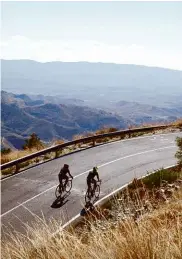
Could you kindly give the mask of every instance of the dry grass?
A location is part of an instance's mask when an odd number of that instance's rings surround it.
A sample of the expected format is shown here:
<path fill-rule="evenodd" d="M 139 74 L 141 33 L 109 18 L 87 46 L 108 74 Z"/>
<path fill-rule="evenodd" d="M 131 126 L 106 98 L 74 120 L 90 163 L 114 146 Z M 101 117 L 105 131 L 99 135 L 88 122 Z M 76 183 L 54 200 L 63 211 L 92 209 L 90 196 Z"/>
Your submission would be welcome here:
<path fill-rule="evenodd" d="M 170 123 L 171 122 L 159 122 L 143 123 L 142 124 L 135 126 L 137 125 L 129 125 L 128 129 L 129 127 L 129 129 L 138 128 L 149 127 L 161 125 L 167 125 L 171 126 L 169 125 L 173 126 L 173 125 L 177 127 L 182 127 L 182 118 L 180 119 L 179 119 L 175 121 Z"/>
<path fill-rule="evenodd" d="M 60 139 L 58 141 L 57 139 L 54 143 L 55 145 L 64 144 L 66 142 L 64 140 Z"/>
<path fill-rule="evenodd" d="M 27 234 L 24 236 L 19 235 L 18 237 L 11 235 L 6 242 L 2 242 L 2 258 L 7 259 L 31 259 L 35 258 L 42 259 L 124 259 L 149 259 L 153 258 L 158 259 L 182 259 L 182 253 L 182 189 L 180 189 L 169 202 L 160 204 L 159 208 L 154 210 L 148 214 L 144 214 L 137 223 L 130 217 L 121 220 L 119 219 L 115 221 L 106 219 L 98 220 L 83 227 L 70 232 L 66 231 L 62 231 L 53 238 L 52 234 L 61 226 L 53 220 L 48 227 L 44 220 L 39 219 L 35 222 L 33 227 L 27 227 Z"/>
<path fill-rule="evenodd" d="M 168 123 L 164 123 L 163 121 L 163 123 L 159 122 L 152 122 L 150 123 L 143 123 L 139 125 L 129 125 L 129 129 L 139 128 L 150 127 L 154 127 L 160 125 L 168 125 Z"/>
<path fill-rule="evenodd" d="M 182 128 L 182 119 L 180 119 L 176 121 L 172 124 L 175 125 L 177 127 Z"/>
<path fill-rule="evenodd" d="M 100 129 L 95 132 L 95 135 L 97 135 L 109 133 L 118 131 L 118 129 L 114 127 L 104 127 Z"/>
<path fill-rule="evenodd" d="M 3 164 L 13 160 L 15 160 L 22 157 L 26 156 L 35 152 L 37 152 L 37 149 L 32 149 L 30 150 L 19 150 L 13 151 L 8 154 L 4 155 L 1 155 L 1 164 Z"/>

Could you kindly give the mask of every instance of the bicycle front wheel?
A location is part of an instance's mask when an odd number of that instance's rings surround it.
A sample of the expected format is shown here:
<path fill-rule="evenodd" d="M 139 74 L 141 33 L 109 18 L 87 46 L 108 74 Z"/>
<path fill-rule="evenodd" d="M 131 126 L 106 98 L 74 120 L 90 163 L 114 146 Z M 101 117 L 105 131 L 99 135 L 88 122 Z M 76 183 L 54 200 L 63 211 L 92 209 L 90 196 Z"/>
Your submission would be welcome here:
<path fill-rule="evenodd" d="M 100 185 L 97 185 L 95 191 L 95 198 L 99 198 L 100 192 Z"/>
<path fill-rule="evenodd" d="M 70 180 L 72 179 L 68 180 L 68 182 L 66 186 L 66 191 L 68 194 L 71 190 L 72 188 L 72 180 Z"/>
<path fill-rule="evenodd" d="M 61 194 L 60 195 L 60 190 L 59 185 L 58 185 L 55 191 L 55 195 L 57 199 Z"/>
<path fill-rule="evenodd" d="M 91 201 L 91 196 L 89 191 L 88 193 L 88 189 L 85 195 L 85 201 L 86 203 L 90 201 Z"/>

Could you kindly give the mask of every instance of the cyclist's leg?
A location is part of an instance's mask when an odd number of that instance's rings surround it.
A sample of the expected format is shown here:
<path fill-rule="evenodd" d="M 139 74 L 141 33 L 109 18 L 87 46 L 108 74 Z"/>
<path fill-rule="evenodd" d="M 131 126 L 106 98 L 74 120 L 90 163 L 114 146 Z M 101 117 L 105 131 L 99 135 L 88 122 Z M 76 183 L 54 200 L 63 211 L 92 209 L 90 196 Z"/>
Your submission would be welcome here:
<path fill-rule="evenodd" d="M 62 176 L 59 176 L 59 192 L 61 192 L 62 188 L 62 180 L 63 180 Z"/>
<path fill-rule="evenodd" d="M 91 180 L 89 179 L 87 179 L 87 182 L 88 194 L 90 194 L 91 188 Z"/>
<path fill-rule="evenodd" d="M 64 187 L 65 189 L 68 182 L 68 178 L 69 179 L 67 175 L 65 175 L 64 178 L 65 182 L 64 183 Z"/>
<path fill-rule="evenodd" d="M 94 179 L 93 178 L 94 188 L 94 192 L 96 189 L 97 185 L 97 181 Z"/>
<path fill-rule="evenodd" d="M 58 177 L 59 181 L 59 185 L 63 184 L 62 183 L 62 177 L 59 173 Z"/>

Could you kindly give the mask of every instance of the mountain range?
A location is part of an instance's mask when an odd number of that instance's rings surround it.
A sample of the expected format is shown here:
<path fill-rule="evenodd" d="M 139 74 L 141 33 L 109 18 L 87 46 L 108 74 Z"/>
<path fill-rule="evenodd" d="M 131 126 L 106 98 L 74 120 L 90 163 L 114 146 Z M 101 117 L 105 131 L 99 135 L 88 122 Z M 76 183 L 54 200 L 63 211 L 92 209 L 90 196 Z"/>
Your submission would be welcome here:
<path fill-rule="evenodd" d="M 181 102 L 182 98 L 182 71 L 154 67 L 150 67 L 135 65 L 120 64 L 100 63 L 78 62 L 52 62 L 42 63 L 30 60 L 1 60 L 2 89 L 9 92 L 41 95 L 56 96 L 61 96 L 61 98 L 84 100 L 85 105 L 95 107 L 105 105 L 109 102 L 118 102 L 122 100 L 130 102 L 138 102 L 144 104 L 168 108 L 169 106 L 176 105 L 176 102 Z"/>
<path fill-rule="evenodd" d="M 1 91 L 1 97 L 2 101 L 1 106 L 2 111 L 1 116 L 2 124 L 1 133 L 3 138 L 17 148 L 21 148 L 24 141 L 33 131 L 44 141 L 49 142 L 55 139 L 71 139 L 73 135 L 95 130 L 104 126 L 112 126 L 120 128 L 126 128 L 130 122 L 120 116 L 105 111 L 84 106 L 60 104 L 56 104 L 41 100 L 33 100 L 28 96 L 24 94 L 18 95 Z"/>

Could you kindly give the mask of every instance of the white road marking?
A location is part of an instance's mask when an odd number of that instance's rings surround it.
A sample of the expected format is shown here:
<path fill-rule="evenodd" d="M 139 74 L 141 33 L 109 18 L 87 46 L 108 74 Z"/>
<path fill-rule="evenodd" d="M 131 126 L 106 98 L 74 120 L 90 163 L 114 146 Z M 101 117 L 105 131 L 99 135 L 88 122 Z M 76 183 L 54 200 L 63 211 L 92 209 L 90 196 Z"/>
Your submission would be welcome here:
<path fill-rule="evenodd" d="M 150 150 L 145 151 L 141 152 L 126 156 L 122 157 L 119 158 L 103 164 L 99 166 L 98 167 L 98 168 L 109 165 L 110 164 L 118 161 L 121 160 L 133 157 L 135 156 L 144 154 L 156 151 L 161 150 L 172 148 L 174 148 L 177 146 L 173 145 L 171 146 L 169 146 L 156 149 Z M 57 184 L 53 186 L 38 194 L 29 199 L 28 199 L 25 201 L 14 207 L 1 215 L 1 217 L 5 216 L 6 215 L 18 208 L 30 201 L 36 198 L 52 189 L 56 187 L 57 185 Z M 88 170 L 75 176 L 74 175 L 74 180 L 75 179 L 89 172 L 91 169 Z"/>
<path fill-rule="evenodd" d="M 128 139 L 119 140 L 107 143 L 103 145 L 97 146 L 94 148 L 98 148 L 104 146 L 111 145 L 115 145 L 120 143 L 123 142 L 131 141 L 139 139 L 147 138 L 151 138 L 151 135 L 147 136 L 144 136 L 136 137 Z M 17 174 L 12 175 L 6 178 L 0 180 L 1 182 L 11 179 L 9 178 L 17 177 L 22 174 L 27 172 L 27 171 L 32 168 L 29 168 Z M 157 134 L 153 137 L 156 139 L 149 139 L 152 140 L 156 140 L 157 137 L 161 137 L 162 138 L 164 136 L 169 135 L 178 134 L 178 132 L 172 132 L 174 133 L 169 133 Z M 36 166 L 40 166 L 43 164 L 36 164 L 38 165 L 34 165 Z M 70 155 L 74 154 L 72 153 L 68 154 Z M 171 142 L 169 143 L 173 143 L 175 142 Z M 60 159 L 62 158 L 61 156 Z M 83 151 L 82 149 L 81 151 Z"/>

